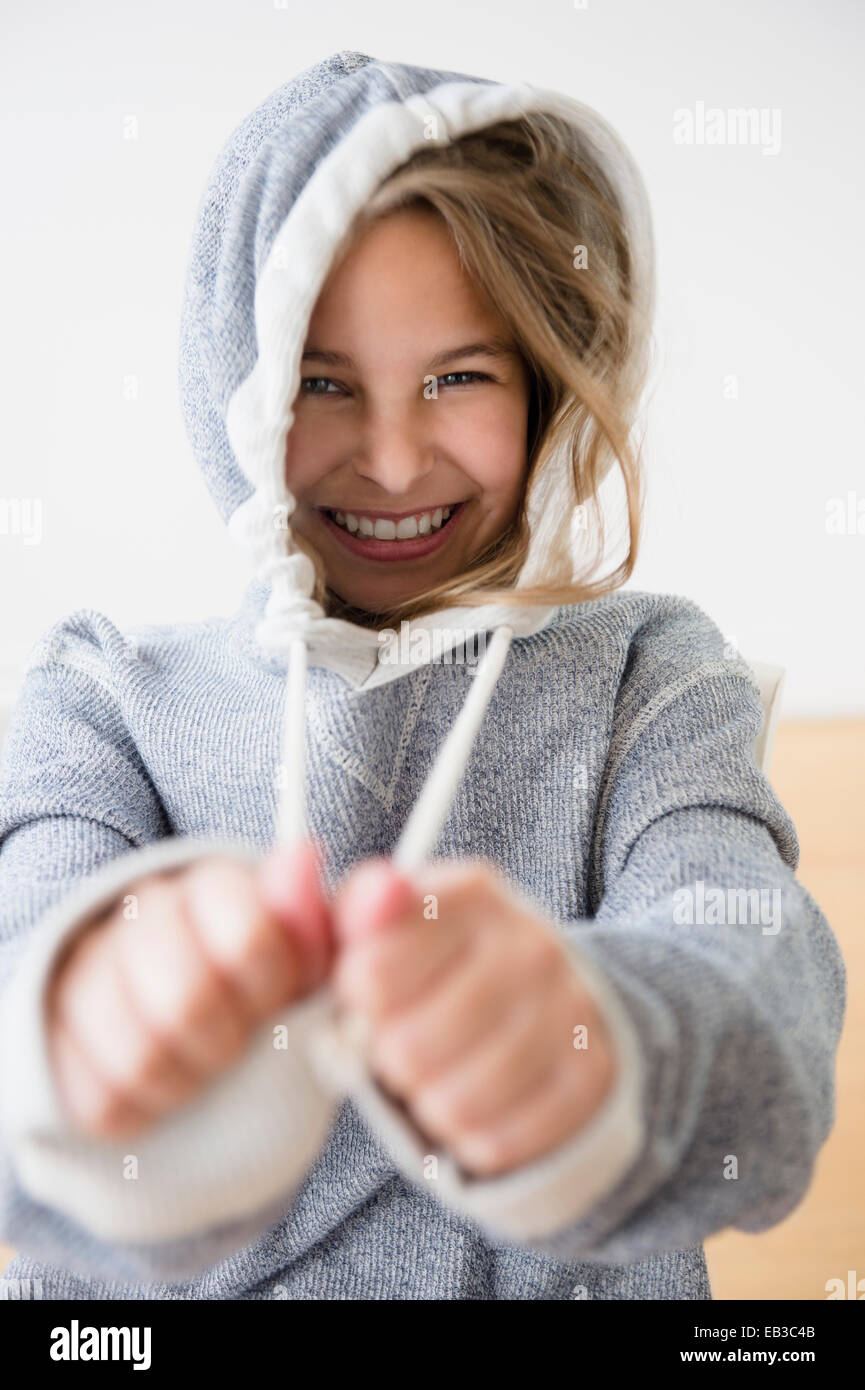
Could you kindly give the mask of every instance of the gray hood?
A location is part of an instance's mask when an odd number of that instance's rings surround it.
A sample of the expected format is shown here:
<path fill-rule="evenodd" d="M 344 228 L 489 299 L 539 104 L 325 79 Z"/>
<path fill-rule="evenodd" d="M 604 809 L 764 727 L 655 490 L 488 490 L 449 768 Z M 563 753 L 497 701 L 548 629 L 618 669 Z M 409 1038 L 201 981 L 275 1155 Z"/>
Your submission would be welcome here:
<path fill-rule="evenodd" d="M 398 660 L 381 661 L 383 647 L 376 631 L 326 615 L 311 598 L 315 573 L 309 559 L 293 547 L 290 528 L 273 524 L 295 508 L 285 480 L 285 442 L 300 381 L 300 361 L 311 315 L 345 231 L 384 178 L 419 149 L 429 146 L 430 126 L 441 143 L 487 125 L 541 108 L 566 117 L 574 128 L 574 145 L 600 164 L 620 198 L 633 254 L 637 308 L 651 314 L 654 274 L 651 220 L 644 187 L 632 157 L 610 126 L 592 109 L 560 93 L 461 74 L 376 60 L 365 54 L 342 50 L 282 85 L 238 125 L 217 157 L 199 207 L 182 308 L 179 385 L 185 426 L 204 478 L 230 534 L 249 551 L 256 582 L 265 586 L 266 602 L 254 630 L 259 646 L 285 657 L 288 682 L 285 737 L 287 766 L 303 755 L 303 686 L 307 663 L 328 666 L 357 688 L 378 685 L 450 649 L 466 631 L 495 633 L 472 689 L 480 718 L 511 639 L 538 632 L 554 618 L 555 607 L 455 606 L 412 621 Z M 529 505 L 530 547 L 517 584 L 520 588 L 546 580 L 545 559 L 571 531 L 576 504 L 570 458 L 551 456 L 536 479 Z M 302 829 L 302 809 L 291 776 L 282 809 L 282 830 L 289 837 Z M 454 785 L 461 772 L 450 753 Z"/>

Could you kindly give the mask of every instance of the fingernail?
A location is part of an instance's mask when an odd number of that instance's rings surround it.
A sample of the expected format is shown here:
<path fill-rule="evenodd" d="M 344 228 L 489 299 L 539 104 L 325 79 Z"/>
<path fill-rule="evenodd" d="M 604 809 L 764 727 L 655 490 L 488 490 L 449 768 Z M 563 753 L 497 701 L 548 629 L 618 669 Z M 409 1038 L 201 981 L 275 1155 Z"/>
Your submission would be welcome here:
<path fill-rule="evenodd" d="M 260 864 L 260 882 L 262 895 L 268 908 L 286 928 L 295 942 L 301 947 L 312 973 L 317 976 L 323 972 L 331 955 L 333 938 L 329 904 L 326 900 L 319 872 L 321 856 L 315 845 L 305 840 L 290 848 L 275 846 Z"/>
<path fill-rule="evenodd" d="M 342 941 L 359 940 L 383 930 L 394 923 L 408 908 L 413 898 L 412 885 L 396 869 L 389 859 L 378 858 L 363 863 L 353 870 L 343 891 L 337 895 L 334 905 L 334 922 L 337 935 Z"/>
<path fill-rule="evenodd" d="M 273 846 L 260 865 L 261 884 L 275 910 L 279 911 L 294 901 L 304 888 L 310 888 L 318 879 L 318 857 L 312 845 L 305 840 L 292 847 Z"/>

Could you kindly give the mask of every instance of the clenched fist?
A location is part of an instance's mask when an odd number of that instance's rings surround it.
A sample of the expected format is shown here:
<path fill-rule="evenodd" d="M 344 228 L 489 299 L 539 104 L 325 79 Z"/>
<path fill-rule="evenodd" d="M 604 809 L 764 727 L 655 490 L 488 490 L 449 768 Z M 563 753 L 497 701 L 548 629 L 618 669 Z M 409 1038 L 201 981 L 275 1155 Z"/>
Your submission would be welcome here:
<path fill-rule="evenodd" d="M 361 1016 L 367 1027 L 369 1065 L 380 1084 L 404 1105 L 423 1134 L 446 1145 L 464 1171 L 489 1178 L 539 1157 L 576 1133 L 594 1115 L 614 1083 L 618 1066 L 605 1023 L 554 928 L 525 908 L 493 866 L 481 861 L 427 865 L 419 875 L 402 876 L 387 860 L 374 860 L 357 867 L 340 888 L 332 907 L 339 948 L 332 978 L 338 1001 Z M 575 1047 L 575 1034 L 587 1040 L 587 1047 Z"/>
<path fill-rule="evenodd" d="M 77 1129 L 90 1136 L 118 1137 L 140 1133 L 165 1113 L 189 1100 L 213 1077 L 234 1063 L 263 1019 L 318 987 L 331 968 L 334 944 L 329 913 L 320 885 L 318 852 L 307 840 L 293 853 L 274 851 L 258 867 L 224 856 L 201 859 L 180 869 L 151 875 L 125 890 L 136 898 L 136 915 L 129 920 L 121 904 L 77 934 L 55 967 L 47 990 L 48 1051 L 64 1108 Z"/>

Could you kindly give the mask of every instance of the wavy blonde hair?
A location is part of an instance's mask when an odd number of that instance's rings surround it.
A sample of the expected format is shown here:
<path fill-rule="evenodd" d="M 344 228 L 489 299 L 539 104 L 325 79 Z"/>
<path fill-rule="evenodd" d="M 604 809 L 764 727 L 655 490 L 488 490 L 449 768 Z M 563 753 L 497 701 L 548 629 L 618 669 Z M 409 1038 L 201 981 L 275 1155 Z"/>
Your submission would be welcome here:
<path fill-rule="evenodd" d="M 576 153 L 573 128 L 558 115 L 541 112 L 487 126 L 450 143 L 419 150 L 384 180 L 345 233 L 334 265 L 372 222 L 400 209 L 419 206 L 437 212 L 450 230 L 465 273 L 485 292 L 509 326 L 528 369 L 531 384 L 525 480 L 519 507 L 509 528 L 475 557 L 467 571 L 375 614 L 350 606 L 328 587 L 321 557 L 304 537 L 295 541 L 315 563 L 317 579 L 314 595 L 329 615 L 369 626 L 393 625 L 443 607 L 493 603 L 553 605 L 578 603 L 613 591 L 629 579 L 636 560 L 644 503 L 640 445 L 632 444 L 633 423 L 646 375 L 651 326 L 636 305 L 634 260 L 619 199 L 594 158 L 583 149 Z M 528 504 L 534 480 L 547 457 L 562 449 L 572 466 L 576 500 L 593 520 L 587 564 L 577 573 L 566 545 L 548 556 L 549 583 L 514 589 L 529 550 Z M 627 501 L 629 544 L 626 557 L 605 577 L 591 580 L 604 549 L 604 520 L 598 501 L 599 484 L 614 460 L 621 470 Z M 587 247 L 587 265 L 574 267 L 574 243 Z"/>

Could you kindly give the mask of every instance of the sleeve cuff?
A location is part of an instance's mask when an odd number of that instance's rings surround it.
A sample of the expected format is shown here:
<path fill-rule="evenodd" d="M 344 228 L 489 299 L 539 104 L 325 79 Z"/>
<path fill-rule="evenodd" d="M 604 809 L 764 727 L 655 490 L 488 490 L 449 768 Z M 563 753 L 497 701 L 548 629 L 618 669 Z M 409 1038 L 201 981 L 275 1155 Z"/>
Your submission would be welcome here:
<path fill-rule="evenodd" d="M 329 991 L 322 990 L 267 1021 L 237 1063 L 208 1085 L 197 1098 L 134 1138 L 116 1141 L 93 1139 L 75 1132 L 66 1116 L 56 1087 L 47 1046 L 44 1006 L 46 985 L 61 946 L 138 877 L 187 863 L 204 854 L 229 854 L 257 863 L 261 853 L 237 841 L 170 837 L 124 854 L 81 882 L 45 915 L 0 1000 L 0 1123 L 20 1185 L 34 1199 L 66 1214 L 103 1241 L 147 1243 L 191 1235 L 262 1210 L 284 1192 L 287 1201 L 317 1155 L 335 1114 L 335 1098 L 316 1076 L 303 1041 L 307 1029 L 331 1010 Z M 285 1028 L 285 1046 L 275 1046 L 276 1028 Z"/>
<path fill-rule="evenodd" d="M 322 1017 L 309 1040 L 315 1065 L 331 1087 L 349 1093 L 406 1178 L 458 1212 L 503 1237 L 523 1241 L 549 1237 L 581 1219 L 618 1184 L 639 1155 L 647 1132 L 643 1113 L 644 1069 L 638 1035 L 616 991 L 570 936 L 564 945 L 581 979 L 592 992 L 607 1025 L 618 1059 L 617 1079 L 610 1093 L 587 1124 L 572 1138 L 531 1163 L 492 1179 L 467 1178 L 446 1150 L 423 1141 L 408 1117 L 402 1114 L 370 1075 L 364 1060 L 363 1040 L 356 1020 L 347 1015 Z M 428 1163 L 434 1154 L 438 1164 Z"/>

